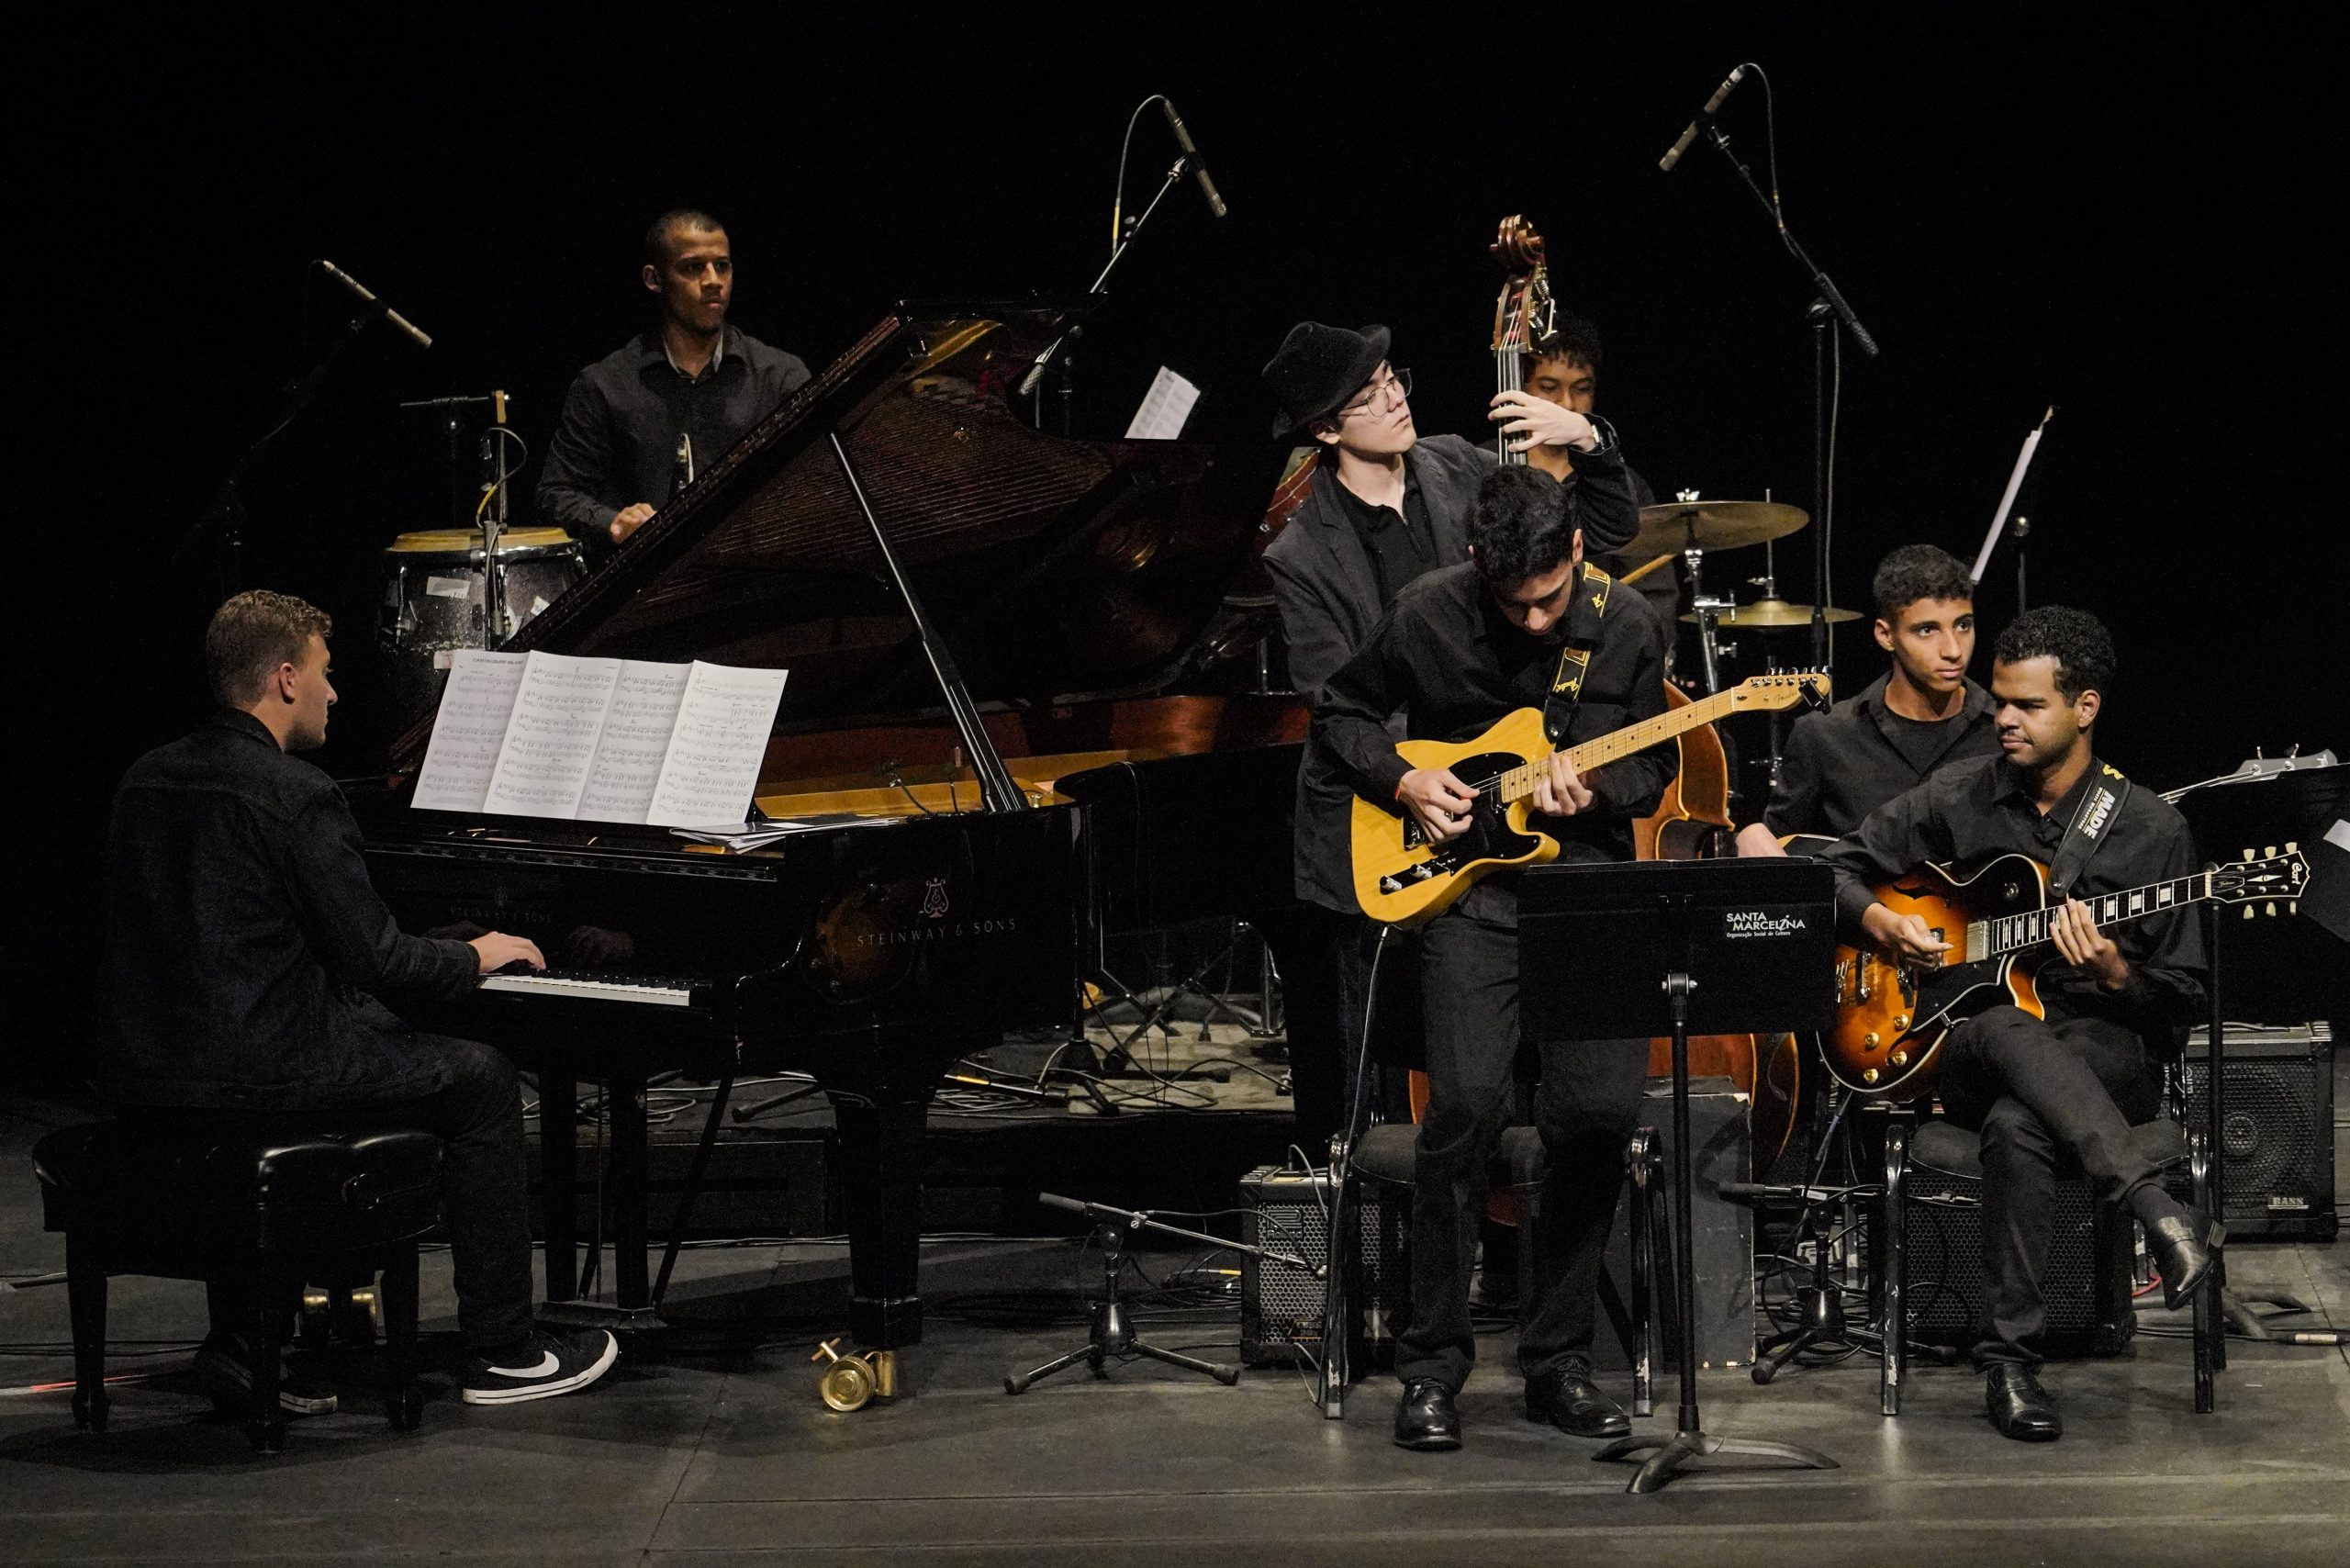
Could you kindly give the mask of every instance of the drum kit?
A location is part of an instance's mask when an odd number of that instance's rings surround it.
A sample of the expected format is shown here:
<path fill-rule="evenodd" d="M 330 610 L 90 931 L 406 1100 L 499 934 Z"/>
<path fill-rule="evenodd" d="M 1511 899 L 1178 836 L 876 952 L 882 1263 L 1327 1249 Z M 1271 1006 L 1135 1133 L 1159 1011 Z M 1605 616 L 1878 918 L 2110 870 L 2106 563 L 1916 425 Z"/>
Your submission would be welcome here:
<path fill-rule="evenodd" d="M 396 721 L 403 724 L 434 711 L 458 651 L 498 646 L 588 573 L 581 544 L 559 527 L 508 527 L 509 469 L 506 394 L 497 391 L 486 398 L 442 398 L 402 406 L 442 409 L 487 404 L 494 412 L 482 438 L 487 459 L 473 525 L 401 533 L 382 552 L 378 642 L 386 661 L 386 697 Z M 458 423 L 450 418 L 453 454 Z"/>
<path fill-rule="evenodd" d="M 1687 577 L 1692 607 L 1679 620 L 1697 626 L 1702 681 L 1707 695 L 1723 689 L 1722 664 L 1737 655 L 1736 645 L 1723 638 L 1724 631 L 1753 631 L 1764 635 L 1765 674 L 1787 668 L 1774 640 L 1783 633 L 1810 631 L 1817 619 L 1831 624 L 1860 619 L 1856 610 L 1789 602 L 1778 594 L 1773 548 L 1774 542 L 1805 528 L 1809 517 L 1802 509 L 1773 501 L 1703 500 L 1688 490 L 1673 501 L 1640 508 L 1639 532 L 1622 554 L 1646 562 L 1625 576 L 1629 582 L 1680 559 Z M 1744 603 L 1708 592 L 1703 577 L 1706 554 L 1759 545 L 1767 549 L 1763 575 L 1752 581 L 1762 589 L 1761 597 Z M 1765 760 L 1771 778 L 1776 780 L 1781 724 L 1774 714 L 1771 742 Z"/>

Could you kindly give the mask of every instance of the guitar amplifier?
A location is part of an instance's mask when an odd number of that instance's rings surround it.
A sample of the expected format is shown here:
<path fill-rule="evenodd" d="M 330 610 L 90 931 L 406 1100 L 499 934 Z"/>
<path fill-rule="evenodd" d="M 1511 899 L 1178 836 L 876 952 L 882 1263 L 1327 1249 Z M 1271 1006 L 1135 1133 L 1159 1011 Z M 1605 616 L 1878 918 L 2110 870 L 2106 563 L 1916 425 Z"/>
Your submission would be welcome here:
<path fill-rule="evenodd" d="M 2044 1347 L 2051 1354 L 2107 1356 L 2121 1353 L 2136 1330 L 2132 1304 L 2134 1240 L 2129 1218 L 2098 1203 L 2085 1176 L 2059 1175 L 2053 1238 L 2040 1282 L 2047 1316 Z M 1981 1178 L 1945 1171 L 1913 1161 L 1903 1182 L 1907 1261 L 1906 1288 L 1913 1337 L 1921 1342 L 1966 1348 L 1979 1337 L 1984 1317 Z"/>
<path fill-rule="evenodd" d="M 2230 1025 L 2225 1036 L 2221 1137 L 2224 1151 L 2225 1222 L 2231 1240 L 2259 1238 L 2332 1241 L 2337 1234 L 2333 1117 L 2333 1038 L 2329 1025 L 2322 1022 L 2289 1027 Z M 2189 1127 L 2204 1127 L 2209 1112 L 2209 1030 L 2199 1027 L 2190 1036 L 2184 1061 Z"/>
<path fill-rule="evenodd" d="M 1392 1356 L 1393 1339 L 1408 1317 L 1410 1291 L 1406 1257 L 1407 1196 L 1390 1197 L 1374 1183 L 1356 1183 L 1356 1245 L 1346 1286 L 1357 1350 L 1366 1364 L 1384 1364 Z M 1325 1281 L 1284 1264 L 1243 1254 L 1241 1265 L 1241 1349 L 1244 1363 L 1253 1366 L 1304 1364 L 1319 1358 L 1324 1337 Z M 1308 1172 L 1268 1165 L 1248 1171 L 1240 1181 L 1243 1241 L 1270 1248 L 1323 1266 L 1328 1258 L 1329 1212 L 1335 1191 L 1326 1170 Z"/>

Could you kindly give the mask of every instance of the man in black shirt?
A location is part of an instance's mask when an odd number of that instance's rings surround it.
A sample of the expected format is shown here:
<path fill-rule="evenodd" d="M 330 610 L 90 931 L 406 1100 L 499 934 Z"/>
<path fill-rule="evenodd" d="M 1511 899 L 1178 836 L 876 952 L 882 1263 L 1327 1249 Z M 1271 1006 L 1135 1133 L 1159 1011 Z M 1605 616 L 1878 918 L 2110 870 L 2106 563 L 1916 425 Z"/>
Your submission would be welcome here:
<path fill-rule="evenodd" d="M 810 376 L 799 357 L 772 348 L 726 322 L 733 277 L 730 241 L 719 221 L 700 212 L 678 209 L 657 218 L 645 237 L 642 282 L 659 299 L 659 321 L 614 353 L 580 372 L 567 394 L 559 426 L 549 446 L 537 496 L 542 521 L 564 527 L 593 552 L 625 540 L 699 469 L 706 468 Z"/>
<path fill-rule="evenodd" d="M 1320 689 L 1309 748 L 1368 800 L 1402 803 L 1436 841 L 1465 832 L 1474 798 L 1447 769 L 1414 769 L 1397 752 L 1389 717 L 1402 713 L 1405 737 L 1468 741 L 1516 709 L 1546 709 L 1555 744 L 1529 824 L 1558 840 L 1562 861 L 1629 859 L 1631 819 L 1654 809 L 1675 767 L 1673 747 L 1653 748 L 1578 778 L 1563 749 L 1664 711 L 1662 658 L 1647 603 L 1583 565 L 1583 544 L 1558 482 L 1531 468 L 1511 467 L 1485 477 L 1469 529 L 1473 561 L 1433 572 L 1405 589 L 1365 645 Z M 1516 879 L 1505 873 L 1479 882 L 1424 928 L 1421 946 L 1429 1098 L 1417 1138 L 1411 1241 L 1413 1322 L 1398 1344 L 1397 1372 L 1405 1385 L 1393 1433 L 1399 1445 L 1422 1450 L 1460 1445 L 1456 1396 L 1476 1355 L 1468 1299 L 1490 1156 L 1513 1107 L 1517 1048 Z M 1538 1278 L 1518 1345 L 1529 1417 L 1586 1438 L 1623 1435 L 1628 1419 L 1590 1380 L 1595 1285 L 1647 1070 L 1648 1041 L 1629 1039 L 1544 1045 L 1536 1119 L 1548 1156 Z M 1585 658 L 1577 697 L 1563 703 L 1550 695 L 1568 660 Z"/>
<path fill-rule="evenodd" d="M 1497 465 L 1494 452 L 1455 435 L 1419 436 L 1409 404 L 1410 374 L 1389 364 L 1391 333 L 1382 325 L 1353 331 L 1308 321 L 1294 326 L 1263 373 L 1281 406 L 1274 436 L 1318 444 L 1320 462 L 1306 498 L 1263 554 L 1282 623 L 1292 687 L 1310 695 L 1358 649 L 1402 589 L 1423 574 L 1467 559 L 1467 521 L 1479 480 Z M 1260 924 L 1281 952 L 1296 1122 L 1301 1144 L 1313 1149 L 1335 1133 L 1345 1115 L 1342 1064 L 1358 1042 L 1363 1008 L 1365 923 L 1356 906 L 1346 860 L 1347 785 L 1325 760 L 1309 755 L 1296 788 L 1296 890 L 1306 907 Z M 1494 398 L 1491 419 L 1521 446 L 1574 451 L 1584 474 L 1568 492 L 1572 519 L 1595 540 L 1628 541 L 1637 526 L 1612 429 L 1580 413 L 1518 394 Z"/>
<path fill-rule="evenodd" d="M 2053 606 L 2022 614 L 1998 640 L 1990 689 L 2001 756 L 1944 771 L 1878 809 L 1826 854 L 1837 871 L 1839 925 L 1847 940 L 1888 950 L 1908 962 L 1936 964 L 1949 948 L 1918 914 L 1896 914 L 1869 890 L 1927 862 L 1969 864 L 2004 852 L 2029 855 L 2073 879 L 2052 928 L 2058 958 L 2038 973 L 2045 1022 L 2010 1005 L 1994 1008 L 1957 1025 L 1943 1042 L 1938 1086 L 1952 1119 L 1982 1130 L 1986 1320 L 1972 1356 L 1986 1375 L 1987 1415 L 2003 1435 L 2024 1441 L 2060 1437 L 2061 1417 L 2035 1376 L 2045 1315 L 2038 1281 L 2053 1237 L 2056 1159 L 2068 1153 L 2087 1171 L 2102 1200 L 2120 1204 L 2143 1225 L 2171 1305 L 2179 1305 L 2213 1265 L 2219 1228 L 2165 1193 L 2154 1170 L 2133 1150 L 2127 1128 L 2157 1114 L 2158 1057 L 2203 1005 L 2206 966 L 2198 922 L 2181 910 L 2100 930 L 2081 898 L 2191 875 L 2199 865 L 2188 826 L 2175 808 L 2095 760 L 2091 733 L 2116 667 L 2104 627 L 2085 612 Z"/>
<path fill-rule="evenodd" d="M 287 754 L 323 745 L 331 703 L 325 615 L 296 598 L 255 590 L 232 598 L 217 611 L 205 636 L 207 676 L 219 711 L 190 735 L 140 757 L 120 783 L 109 832 L 95 1086 L 132 1119 L 262 1135 L 303 1128 L 418 1127 L 444 1139 L 443 1187 L 461 1330 L 469 1352 L 461 1392 L 466 1404 L 516 1403 L 571 1392 L 597 1381 L 619 1353 L 609 1332 L 554 1337 L 532 1330 L 523 1118 L 513 1065 L 484 1046 L 418 1033 L 385 1003 L 456 1000 L 485 974 L 511 964 L 545 967 L 533 943 L 494 932 L 464 942 L 402 934 L 368 879 L 358 828 L 335 784 L 316 767 Z M 197 1373 L 224 1398 L 252 1386 L 252 1347 L 244 1340 L 260 1310 L 234 1278 L 211 1285 L 212 1331 L 197 1359 Z M 297 1414 L 333 1407 L 295 1385 L 280 1400 Z"/>
<path fill-rule="evenodd" d="M 1852 831 L 1872 810 L 1947 767 L 1998 753 L 1989 694 L 1966 677 L 1975 640 L 1972 580 L 1964 563 L 1935 546 L 1918 544 L 1897 548 L 1881 561 L 1873 582 L 1875 640 L 1892 656 L 1892 670 L 1858 694 L 1839 702 L 1827 713 L 1802 716 L 1790 731 L 1762 827 L 1750 826 L 1740 837 L 1743 853 L 1771 853 L 1778 836 L 1796 834 L 1839 837 Z"/>

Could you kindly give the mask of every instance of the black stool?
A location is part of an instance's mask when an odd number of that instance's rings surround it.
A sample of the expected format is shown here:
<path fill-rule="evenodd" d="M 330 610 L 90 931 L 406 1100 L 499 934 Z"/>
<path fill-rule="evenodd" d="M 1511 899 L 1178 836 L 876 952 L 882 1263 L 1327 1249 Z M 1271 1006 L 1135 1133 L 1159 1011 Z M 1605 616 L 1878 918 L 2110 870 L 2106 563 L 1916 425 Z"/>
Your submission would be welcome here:
<path fill-rule="evenodd" d="M 1980 1313 L 1977 1210 L 1982 1172 L 1979 1133 L 1934 1117 L 1915 1125 L 1903 1114 L 1888 1121 L 1886 1141 L 1886 1183 L 1877 1228 L 1882 1240 L 1877 1327 L 1886 1347 L 1881 1367 L 1881 1407 L 1886 1416 L 1898 1415 L 1908 1338 L 1918 1332 L 1918 1313 L 1908 1302 L 1915 1242 L 1908 1233 L 1908 1207 L 1921 1184 L 1931 1189 L 1926 1202 L 1944 1206 L 1968 1223 L 1953 1226 L 1956 1241 L 1940 1249 L 1942 1269 L 1960 1277 L 1937 1282 L 1965 1306 L 1961 1324 Z M 2052 1335 L 2061 1335 L 2060 1321 L 2075 1330 L 2069 1338 L 2094 1354 L 2116 1354 L 2133 1332 L 2129 1219 L 2117 1207 L 2097 1202 L 2076 1161 L 2061 1157 L 2058 1163 L 2059 1234 L 2050 1270 L 2065 1274 L 2067 1296 L 2051 1302 Z M 2190 1132 L 2166 1117 L 2130 1127 L 2134 1151 L 2160 1171 L 2187 1168 L 2192 1202 L 2205 1207 L 2208 1162 L 2199 1128 Z M 2214 1372 L 2224 1322 L 2216 1311 L 2216 1272 L 2193 1296 L 2192 1360 L 2196 1412 L 2210 1413 L 2215 1406 Z"/>
<path fill-rule="evenodd" d="M 259 1318 L 244 1329 L 257 1354 L 247 1431 L 257 1450 L 279 1452 L 285 1423 L 279 1403 L 279 1307 L 307 1281 L 381 1270 L 388 1415 L 396 1428 L 412 1431 L 421 1421 L 421 1395 L 415 1380 L 418 1307 L 418 1241 L 438 1223 L 442 1142 L 417 1130 L 237 1135 L 162 1122 L 115 1121 L 73 1126 L 42 1137 L 32 1153 L 43 1196 L 45 1229 L 64 1234 L 76 1379 L 73 1406 L 77 1428 L 103 1432 L 107 1417 L 105 1364 L 107 1279 L 118 1272 L 197 1280 L 243 1269 L 253 1283 Z"/>

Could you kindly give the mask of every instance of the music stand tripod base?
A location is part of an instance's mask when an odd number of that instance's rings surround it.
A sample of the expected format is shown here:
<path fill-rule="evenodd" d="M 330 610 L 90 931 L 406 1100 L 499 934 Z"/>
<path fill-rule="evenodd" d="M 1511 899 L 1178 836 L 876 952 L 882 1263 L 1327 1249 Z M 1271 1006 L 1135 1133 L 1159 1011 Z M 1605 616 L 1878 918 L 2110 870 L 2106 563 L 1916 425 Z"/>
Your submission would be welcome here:
<path fill-rule="evenodd" d="M 1791 1442 L 1717 1438 L 1703 1431 L 1695 1390 L 1696 1345 L 1688 1054 L 1689 1034 L 1793 1031 L 1826 1026 L 1833 1009 L 1828 985 L 1798 987 L 1793 977 L 1832 974 L 1833 879 L 1824 863 L 1759 859 L 1540 867 L 1527 872 L 1520 890 L 1520 1022 L 1528 1043 L 1652 1036 L 1668 1028 L 1673 1042 L 1673 1114 L 1674 1285 L 1679 1303 L 1680 1399 L 1676 1432 L 1669 1439 L 1633 1435 L 1595 1452 L 1595 1461 L 1644 1460 L 1626 1490 L 1638 1495 L 1658 1491 L 1694 1462 L 1724 1454 L 1751 1456 L 1811 1469 L 1841 1468 L 1826 1454 Z M 1599 950 L 1642 957 L 1612 967 L 1576 963 L 1574 956 Z"/>

